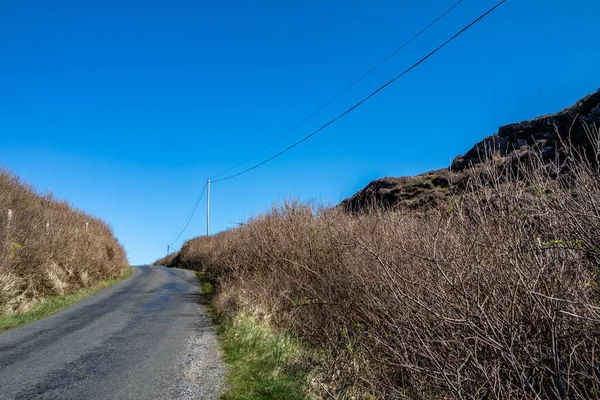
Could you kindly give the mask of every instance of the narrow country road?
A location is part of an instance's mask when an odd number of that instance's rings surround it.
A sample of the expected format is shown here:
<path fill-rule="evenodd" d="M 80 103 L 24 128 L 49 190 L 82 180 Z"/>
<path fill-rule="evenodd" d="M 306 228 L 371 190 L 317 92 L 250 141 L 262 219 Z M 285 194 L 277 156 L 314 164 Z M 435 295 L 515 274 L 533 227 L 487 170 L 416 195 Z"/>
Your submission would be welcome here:
<path fill-rule="evenodd" d="M 126 280 L 67 308 L 53 316 L 0 334 L 0 399 L 217 399 L 222 388 L 224 371 L 209 319 L 197 303 L 200 295 L 198 280 L 191 271 L 144 266 L 134 268 L 134 274 Z"/>

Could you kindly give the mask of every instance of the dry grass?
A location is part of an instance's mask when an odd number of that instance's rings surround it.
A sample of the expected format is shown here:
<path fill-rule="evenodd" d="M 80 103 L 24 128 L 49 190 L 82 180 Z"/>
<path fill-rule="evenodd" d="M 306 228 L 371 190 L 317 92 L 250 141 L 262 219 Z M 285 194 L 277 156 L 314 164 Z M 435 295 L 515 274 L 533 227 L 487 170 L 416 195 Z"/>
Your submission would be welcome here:
<path fill-rule="evenodd" d="M 94 285 L 101 280 L 118 277 L 123 274 L 128 266 L 124 250 L 115 238 L 111 229 L 107 224 L 100 220 L 70 207 L 66 202 L 56 200 L 50 195 L 42 196 L 6 170 L 0 170 L 0 314 L 8 314 L 25 311 L 35 302 L 49 296 L 66 295 Z M 8 209 L 13 212 L 10 221 Z"/>
<path fill-rule="evenodd" d="M 600 174 L 597 154 L 582 159 L 573 149 L 565 159 L 550 165 L 534 158 L 521 163 L 489 163 L 472 170 L 467 186 L 445 206 L 421 212 L 404 210 L 349 215 L 336 208 L 327 210 L 292 201 L 274 208 L 240 227 L 209 238 L 201 237 L 186 243 L 175 259 L 181 266 L 203 270 L 220 284 L 214 303 L 219 312 L 232 315 L 250 312 L 267 323 L 324 350 L 325 366 L 311 381 L 312 394 L 320 397 L 408 399 L 600 399 L 600 289 Z"/>
<path fill-rule="evenodd" d="M 177 258 L 179 254 L 178 252 L 174 252 L 154 262 L 153 265 L 156 265 L 165 266 L 177 264 L 178 262 Z"/>

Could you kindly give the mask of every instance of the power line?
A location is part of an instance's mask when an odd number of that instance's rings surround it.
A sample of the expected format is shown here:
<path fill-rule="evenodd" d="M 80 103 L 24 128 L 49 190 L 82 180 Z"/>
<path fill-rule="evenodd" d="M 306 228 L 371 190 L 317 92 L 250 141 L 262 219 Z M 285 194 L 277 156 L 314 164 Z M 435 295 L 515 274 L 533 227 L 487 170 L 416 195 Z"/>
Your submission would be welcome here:
<path fill-rule="evenodd" d="M 238 176 L 257 168 L 266 163 L 280 156 L 308 139 L 354 110 L 388 86 L 421 64 L 473 26 L 507 1 L 508 0 L 502 0 L 492 7 L 424 57 L 374 91 L 357 103 L 345 111 L 329 121 L 313 132 L 274 155 L 238 173 L 230 175 L 224 178 L 213 180 L 213 182 L 221 182 Z M 208 186 L 208 181 L 193 207 L 183 228 L 175 240 L 169 246 L 176 242 L 182 235 L 189 224 Z M 396 53 L 394 53 L 387 58 L 350 86 L 335 97 L 330 101 L 291 130 L 287 132 L 283 136 L 295 129 L 354 85 L 361 80 L 388 59 Z M 459 4 L 461 0 L 435 21 L 430 26 Z M 254 156 L 254 155 L 236 166 L 239 166 Z M 218 175 L 219 176 L 236 167 L 232 167 L 228 170 Z M 271 146 L 273 142 L 259 152 Z"/>
<path fill-rule="evenodd" d="M 190 210 L 184 220 L 184 221 L 181 226 L 177 231 L 177 232 L 181 232 L 184 228 L 187 220 L 189 219 L 193 212 L 196 204 L 199 203 L 199 202 L 201 198 L 201 194 L 194 202 L 191 209 Z M 178 237 L 171 243 L 172 244 L 176 242 Z"/>
<path fill-rule="evenodd" d="M 424 28 L 403 44 L 397 48 L 385 58 L 344 89 L 308 116 L 293 127 L 281 135 L 261 149 L 256 152 L 237 164 L 212 177 L 211 179 L 215 179 L 231 171 L 244 164 L 285 137 L 298 128 L 325 108 L 365 78 L 403 49 L 415 40 L 465 0 L 459 0 Z"/>
<path fill-rule="evenodd" d="M 202 191 L 198 197 L 191 210 L 188 214 L 187 220 L 184 224 L 183 227 L 177 237 L 169 244 L 169 248 L 170 247 L 179 240 L 179 239 L 183 234 L 187 228 L 189 224 L 199 205 L 202 198 L 203 197 L 207 187 L 207 183 L 206 183 Z"/>
<path fill-rule="evenodd" d="M 345 111 L 323 125 L 319 128 L 300 140 L 294 143 L 278 153 L 238 173 L 213 181 L 214 182 L 221 182 L 241 175 L 259 167 L 264 164 L 278 157 L 305 141 L 354 110 L 388 86 L 418 66 L 428 59 L 467 30 L 491 13 L 508 0 L 502 0 L 493 7 L 481 15 L 427 55 L 401 73 L 396 76 L 374 91 L 357 103 Z"/>

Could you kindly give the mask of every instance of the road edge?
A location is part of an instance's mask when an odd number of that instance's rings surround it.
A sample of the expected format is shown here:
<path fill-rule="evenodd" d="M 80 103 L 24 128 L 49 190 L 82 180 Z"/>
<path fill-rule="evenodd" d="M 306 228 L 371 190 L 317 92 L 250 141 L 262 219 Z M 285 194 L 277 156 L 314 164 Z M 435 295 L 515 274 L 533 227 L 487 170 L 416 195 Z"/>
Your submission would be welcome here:
<path fill-rule="evenodd" d="M 134 274 L 134 270 L 132 266 L 128 266 L 122 275 L 116 278 L 110 278 L 99 281 L 96 285 L 62 296 L 52 296 L 46 297 L 33 305 L 30 309 L 24 312 L 8 315 L 0 315 L 0 333 L 49 317 L 70 306 L 90 296 L 124 281 Z"/>

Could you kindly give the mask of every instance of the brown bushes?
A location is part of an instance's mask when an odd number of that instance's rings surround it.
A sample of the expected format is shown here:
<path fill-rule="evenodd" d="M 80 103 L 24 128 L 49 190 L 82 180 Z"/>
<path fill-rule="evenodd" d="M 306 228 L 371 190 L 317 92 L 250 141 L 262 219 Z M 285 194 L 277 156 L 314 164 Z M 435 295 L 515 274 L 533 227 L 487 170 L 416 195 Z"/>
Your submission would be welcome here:
<path fill-rule="evenodd" d="M 27 308 L 30 303 L 49 295 L 63 295 L 94 284 L 101 279 L 116 277 L 122 274 L 127 266 L 127 260 L 123 249 L 114 237 L 111 229 L 103 221 L 71 208 L 66 202 L 54 200 L 51 195 L 41 196 L 30 187 L 22 183 L 15 176 L 4 170 L 0 170 L 0 313 L 9 313 Z"/>
<path fill-rule="evenodd" d="M 325 350 L 325 365 L 315 382 L 314 392 L 339 398 L 360 397 L 368 392 L 380 398 L 440 399 L 453 398 L 476 399 L 598 399 L 600 395 L 600 296 L 598 284 L 600 273 L 600 176 L 597 162 L 581 162 L 575 153 L 565 163 L 548 165 L 538 159 L 505 169 L 500 165 L 486 164 L 472 171 L 467 188 L 445 205 L 422 213 L 413 211 L 375 212 L 363 215 L 348 215 L 336 209 L 325 210 L 294 202 L 275 208 L 240 227 L 209 238 L 201 237 L 185 244 L 176 260 L 184 266 L 204 269 L 221 284 L 214 304 L 221 313 L 249 311 Z"/>
<path fill-rule="evenodd" d="M 169 255 L 157 260 L 152 264 L 154 265 L 161 266 L 174 265 L 178 264 L 178 259 L 179 253 L 175 252 L 170 254 Z"/>

